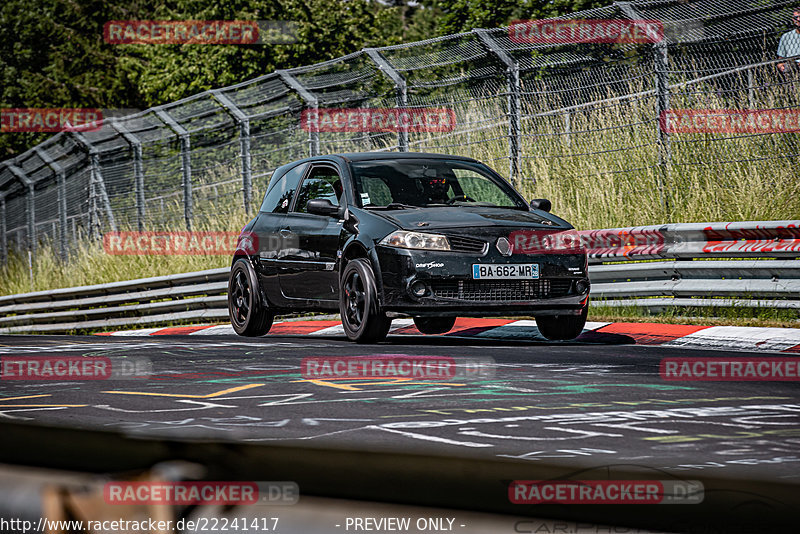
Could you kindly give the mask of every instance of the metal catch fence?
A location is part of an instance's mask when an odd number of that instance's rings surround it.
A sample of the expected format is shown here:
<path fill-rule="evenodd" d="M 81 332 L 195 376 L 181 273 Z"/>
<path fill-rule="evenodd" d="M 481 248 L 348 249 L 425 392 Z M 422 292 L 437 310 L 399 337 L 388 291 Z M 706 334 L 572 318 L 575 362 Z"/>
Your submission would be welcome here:
<path fill-rule="evenodd" d="M 796 2 L 728 0 L 638 0 L 566 15 L 560 19 L 603 20 L 654 20 L 663 25 L 664 39 L 648 43 L 574 43 L 520 42 L 508 28 L 485 29 L 389 47 L 367 49 L 323 63 L 274 72 L 258 78 L 105 122 L 99 131 L 62 132 L 13 159 L 0 163 L 0 263 L 14 250 L 34 250 L 46 241 L 66 260 L 72 241 L 114 230 L 220 229 L 233 213 L 253 213 L 272 170 L 287 161 L 322 153 L 380 150 L 446 152 L 477 157 L 506 173 L 517 186 L 529 186 L 545 177 L 561 177 L 579 189 L 582 179 L 611 176 L 628 202 L 658 194 L 666 211 L 685 187 L 687 174 L 703 172 L 710 192 L 736 190 L 741 173 L 771 173 L 775 181 L 793 178 L 799 152 L 794 134 L 742 131 L 698 136 L 679 135 L 661 126 L 664 113 L 678 109 L 796 110 L 800 79 L 789 60 L 786 74 L 777 70 L 776 47 Z M 387 131 L 332 132 L 303 127 L 302 112 L 344 108 L 434 108 L 452 109 L 456 119 L 450 132 Z M 600 198 L 596 209 L 605 209 Z"/>

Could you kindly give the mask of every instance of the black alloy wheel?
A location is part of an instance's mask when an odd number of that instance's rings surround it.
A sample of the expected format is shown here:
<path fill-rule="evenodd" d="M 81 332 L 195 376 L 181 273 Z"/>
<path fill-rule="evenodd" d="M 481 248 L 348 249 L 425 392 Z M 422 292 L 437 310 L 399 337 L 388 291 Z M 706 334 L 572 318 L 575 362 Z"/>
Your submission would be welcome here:
<path fill-rule="evenodd" d="M 360 258 L 351 261 L 345 266 L 341 279 L 340 302 L 340 312 L 343 328 L 348 338 L 359 343 L 373 343 L 384 339 L 388 333 L 392 321 L 379 309 L 375 276 L 369 263 L 366 259 Z"/>

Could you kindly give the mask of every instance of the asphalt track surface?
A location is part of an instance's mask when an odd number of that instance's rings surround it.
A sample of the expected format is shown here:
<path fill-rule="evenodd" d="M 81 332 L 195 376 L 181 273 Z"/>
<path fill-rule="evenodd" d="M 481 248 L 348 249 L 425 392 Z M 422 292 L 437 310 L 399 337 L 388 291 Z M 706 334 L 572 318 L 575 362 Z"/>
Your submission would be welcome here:
<path fill-rule="evenodd" d="M 379 345 L 356 345 L 338 337 L 313 337 L 297 335 L 254 339 L 217 336 L 192 337 L 0 336 L 0 356 L 88 356 L 151 362 L 152 374 L 146 378 L 90 381 L 0 380 L 0 419 L 81 428 L 106 429 L 176 439 L 213 439 L 402 451 L 509 458 L 532 462 L 580 460 L 581 465 L 632 465 L 689 478 L 696 473 L 778 480 L 795 484 L 800 476 L 800 385 L 796 382 L 679 382 L 662 380 L 658 366 L 665 357 L 721 357 L 764 356 L 754 353 L 636 345 L 623 335 L 597 335 L 582 342 L 501 341 L 447 336 L 392 336 Z M 494 362 L 477 376 L 435 379 L 385 379 L 311 380 L 302 378 L 301 364 L 304 357 L 384 355 L 435 356 Z"/>

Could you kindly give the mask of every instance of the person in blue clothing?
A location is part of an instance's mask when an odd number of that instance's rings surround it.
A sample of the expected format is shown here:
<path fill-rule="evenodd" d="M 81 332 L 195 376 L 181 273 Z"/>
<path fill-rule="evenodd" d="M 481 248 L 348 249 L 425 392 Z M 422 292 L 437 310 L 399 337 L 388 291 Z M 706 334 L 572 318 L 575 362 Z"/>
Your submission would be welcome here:
<path fill-rule="evenodd" d="M 792 15 L 793 29 L 783 34 L 779 42 L 777 53 L 778 58 L 785 58 L 800 55 L 800 7 L 796 7 L 793 11 Z M 792 67 L 786 63 L 778 63 L 777 66 L 781 72 L 785 72 Z M 800 58 L 795 62 L 800 64 Z"/>

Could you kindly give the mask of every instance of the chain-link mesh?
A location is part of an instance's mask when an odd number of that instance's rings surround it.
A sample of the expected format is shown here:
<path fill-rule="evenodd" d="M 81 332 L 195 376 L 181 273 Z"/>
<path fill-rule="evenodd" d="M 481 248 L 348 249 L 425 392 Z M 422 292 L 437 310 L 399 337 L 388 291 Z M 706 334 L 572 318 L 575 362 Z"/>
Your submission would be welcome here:
<path fill-rule="evenodd" d="M 726 196 L 745 193 L 749 177 L 769 176 L 773 183 L 794 179 L 798 153 L 796 133 L 741 131 L 689 134 L 664 131 L 663 115 L 674 110 L 796 110 L 800 77 L 792 59 L 779 67 L 776 53 L 781 35 L 790 30 L 789 18 L 796 1 L 692 0 L 621 1 L 607 7 L 565 15 L 560 19 L 657 21 L 664 27 L 664 41 L 635 43 L 572 42 L 559 44 L 512 39 L 513 28 L 482 30 L 359 52 L 323 63 L 282 71 L 122 118 L 106 121 L 101 130 L 79 134 L 63 132 L 0 167 L 0 195 L 3 199 L 5 241 L 9 248 L 26 249 L 40 242 L 59 243 L 64 219 L 68 241 L 114 229 L 152 230 L 194 228 L 226 230 L 228 221 L 244 208 L 254 213 L 273 170 L 286 162 L 317 154 L 381 150 L 435 151 L 471 156 L 489 163 L 523 188 L 544 196 L 555 191 L 589 209 L 613 211 L 611 203 L 635 205 L 660 197 L 662 222 L 682 209 L 684 193 L 700 184 L 724 203 Z M 317 131 L 303 122 L 303 112 L 344 108 L 399 108 L 417 109 L 440 108 L 451 110 L 456 122 L 446 131 Z M 606 184 L 602 198 L 579 200 L 589 180 Z M 60 186 L 58 168 L 66 179 Z"/>

